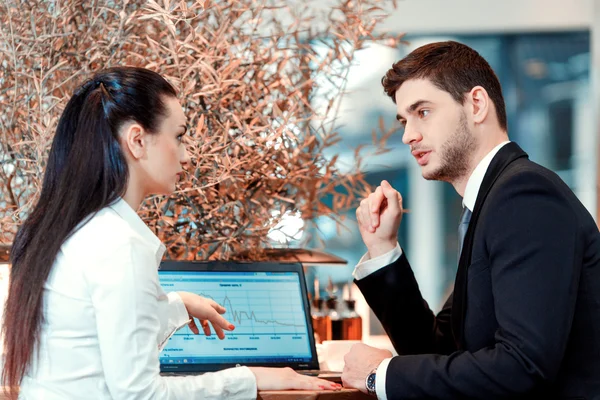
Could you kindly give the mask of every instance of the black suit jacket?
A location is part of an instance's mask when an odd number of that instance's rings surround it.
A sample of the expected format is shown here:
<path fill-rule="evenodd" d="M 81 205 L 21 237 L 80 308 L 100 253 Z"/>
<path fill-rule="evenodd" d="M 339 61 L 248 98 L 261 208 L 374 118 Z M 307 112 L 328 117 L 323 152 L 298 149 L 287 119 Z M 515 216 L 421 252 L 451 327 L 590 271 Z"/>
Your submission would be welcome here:
<path fill-rule="evenodd" d="M 388 400 L 432 398 L 447 399 L 546 398 L 600 399 L 600 235 L 594 220 L 568 187 L 552 172 L 530 161 L 525 153 L 514 143 L 509 143 L 500 150 L 491 162 L 481 186 L 466 235 L 453 293 L 439 314 L 434 315 L 422 297 L 405 253 L 393 263 L 356 282 L 371 307 L 382 323 L 400 357 L 393 357 L 387 370 L 386 391 Z"/>

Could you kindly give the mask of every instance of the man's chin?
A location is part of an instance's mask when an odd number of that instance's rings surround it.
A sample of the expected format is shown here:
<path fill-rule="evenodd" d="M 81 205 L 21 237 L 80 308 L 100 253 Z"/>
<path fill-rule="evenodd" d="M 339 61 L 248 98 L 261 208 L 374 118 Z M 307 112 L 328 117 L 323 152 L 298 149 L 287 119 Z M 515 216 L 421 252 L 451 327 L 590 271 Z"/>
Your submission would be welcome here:
<path fill-rule="evenodd" d="M 421 169 L 422 177 L 427 180 L 436 180 L 437 175 L 437 171 L 431 168 L 429 164 L 428 165 L 422 166 Z"/>
<path fill-rule="evenodd" d="M 422 176 L 425 180 L 434 181 L 447 181 L 445 180 L 443 175 L 439 168 L 437 169 L 432 168 L 428 168 L 429 166 L 430 165 L 425 165 L 427 166 L 422 167 Z"/>

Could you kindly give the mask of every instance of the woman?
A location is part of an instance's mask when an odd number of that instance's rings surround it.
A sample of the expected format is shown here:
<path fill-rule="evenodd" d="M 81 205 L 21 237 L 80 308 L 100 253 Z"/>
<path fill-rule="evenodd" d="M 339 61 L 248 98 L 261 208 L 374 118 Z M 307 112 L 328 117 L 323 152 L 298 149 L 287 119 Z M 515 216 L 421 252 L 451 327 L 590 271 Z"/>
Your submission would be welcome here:
<path fill-rule="evenodd" d="M 172 333 L 188 323 L 194 332 L 199 333 L 193 318 L 199 319 L 206 334 L 210 334 L 209 320 L 220 338 L 224 337 L 223 331 L 235 328 L 220 315 L 226 310 L 213 302 L 192 293 L 164 293 L 159 285 L 157 269 L 165 248 L 135 212 L 148 194 L 170 194 L 189 157 L 182 141 L 186 128 L 186 119 L 172 86 L 158 74 L 141 68 L 117 67 L 99 73 L 81 87 L 69 101 L 60 119 L 50 153 L 39 201 L 17 234 L 11 253 L 11 281 L 3 326 L 6 356 L 3 371 L 4 387 L 20 388 L 19 398 L 54 400 L 89 398 L 94 399 L 245 399 L 256 398 L 257 390 L 308 388 L 334 389 L 340 386 L 330 382 L 299 375 L 289 369 L 253 368 L 242 367 L 200 376 L 169 378 L 159 376 L 159 351 Z M 13 400 L 17 395 L 14 388 L 10 393 Z"/>

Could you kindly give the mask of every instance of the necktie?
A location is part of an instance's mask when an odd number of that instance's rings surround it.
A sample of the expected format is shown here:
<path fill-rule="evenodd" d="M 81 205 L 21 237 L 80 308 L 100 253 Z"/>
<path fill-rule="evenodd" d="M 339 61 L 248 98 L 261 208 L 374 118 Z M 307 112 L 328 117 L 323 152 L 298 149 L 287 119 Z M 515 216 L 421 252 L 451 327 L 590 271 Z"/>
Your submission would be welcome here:
<path fill-rule="evenodd" d="M 462 251 L 464 239 L 466 234 L 469 223 L 471 218 L 472 212 L 465 206 L 462 213 L 458 230 L 459 239 L 458 248 L 458 256 L 459 260 Z"/>

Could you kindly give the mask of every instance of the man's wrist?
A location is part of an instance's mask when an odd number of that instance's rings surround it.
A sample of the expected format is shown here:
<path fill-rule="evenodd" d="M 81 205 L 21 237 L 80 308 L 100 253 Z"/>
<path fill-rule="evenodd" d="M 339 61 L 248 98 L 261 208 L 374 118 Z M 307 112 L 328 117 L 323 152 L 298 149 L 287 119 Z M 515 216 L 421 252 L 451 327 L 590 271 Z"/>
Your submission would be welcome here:
<path fill-rule="evenodd" d="M 368 374 L 365 380 L 365 386 L 368 394 L 372 396 L 376 396 L 377 395 L 376 390 L 376 376 L 377 368 L 375 368 Z"/>
<path fill-rule="evenodd" d="M 389 242 L 379 243 L 375 245 L 372 245 L 368 247 L 369 258 L 372 259 L 390 252 L 391 251 L 397 246 L 397 241 L 396 239 L 394 240 Z"/>

